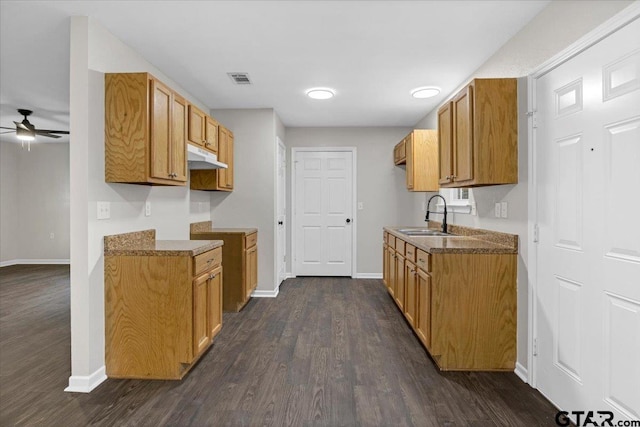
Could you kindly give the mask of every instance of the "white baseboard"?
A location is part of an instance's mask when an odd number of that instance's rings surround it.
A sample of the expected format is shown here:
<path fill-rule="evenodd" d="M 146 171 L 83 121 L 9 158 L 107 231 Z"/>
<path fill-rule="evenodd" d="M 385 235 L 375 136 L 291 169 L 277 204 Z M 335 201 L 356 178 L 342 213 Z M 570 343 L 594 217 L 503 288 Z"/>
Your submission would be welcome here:
<path fill-rule="evenodd" d="M 357 273 L 354 278 L 361 279 L 382 279 L 382 273 Z"/>
<path fill-rule="evenodd" d="M 0 262 L 0 267 L 12 266 L 13 265 L 36 264 L 70 264 L 70 259 L 15 259 L 13 260 L 4 261 Z"/>
<path fill-rule="evenodd" d="M 267 291 L 269 290 L 257 290 L 253 291 L 251 295 L 252 297 L 261 298 L 276 298 L 279 293 L 279 288 L 276 288 L 278 289 Z"/>
<path fill-rule="evenodd" d="M 514 373 L 520 378 L 523 382 L 528 383 L 528 370 L 521 365 L 520 363 L 516 362 Z"/>
<path fill-rule="evenodd" d="M 107 379 L 105 368 L 104 365 L 92 374 L 88 376 L 73 376 L 69 377 L 69 386 L 63 391 L 68 392 L 89 393 L 95 388 Z"/>

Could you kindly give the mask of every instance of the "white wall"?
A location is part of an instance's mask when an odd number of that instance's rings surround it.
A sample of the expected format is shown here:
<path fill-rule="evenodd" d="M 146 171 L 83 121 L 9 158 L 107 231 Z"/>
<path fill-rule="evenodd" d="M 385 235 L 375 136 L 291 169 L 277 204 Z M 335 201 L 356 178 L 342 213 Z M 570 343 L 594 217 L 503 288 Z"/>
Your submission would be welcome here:
<path fill-rule="evenodd" d="M 71 301 L 72 374 L 69 391 L 87 391 L 103 379 L 104 353 L 104 273 L 103 236 L 152 228 L 157 230 L 157 239 L 189 239 L 189 222 L 210 220 L 209 193 L 191 191 L 187 187 L 168 187 L 127 184 L 106 184 L 104 178 L 104 72 L 150 72 L 198 106 L 204 109 L 204 105 L 110 33 L 92 18 L 71 17 L 71 52 L 70 99 L 71 133 L 70 154 L 71 164 Z M 96 220 L 96 205 L 98 201 L 108 201 L 111 205 L 111 218 L 107 220 Z M 144 207 L 147 201 L 151 203 L 151 216 L 145 218 Z"/>
<path fill-rule="evenodd" d="M 275 250 L 275 170 L 276 152 L 275 148 L 276 128 L 276 116 L 273 109 L 250 109 L 232 110 L 212 110 L 210 114 L 222 123 L 234 133 L 234 189 L 231 193 L 211 192 L 211 216 L 215 227 L 250 227 L 258 229 L 258 294 L 274 296 L 277 289 L 275 278 L 274 258 Z"/>
<path fill-rule="evenodd" d="M 393 147 L 412 129 L 397 127 L 378 128 L 287 128 L 285 144 L 288 151 L 288 175 L 291 175 L 291 147 L 357 147 L 357 201 L 363 203 L 364 209 L 356 212 L 355 221 L 357 228 L 357 274 L 382 274 L 382 227 L 392 225 L 407 225 L 411 223 L 411 210 L 407 208 L 413 204 L 413 195 L 406 190 L 405 170 L 393 164 Z M 288 179 L 288 208 L 287 217 L 291 219 L 291 179 Z M 289 240 L 286 253 L 291 253 Z M 288 236 L 292 235 L 289 227 Z M 290 263 L 287 271 L 291 271 Z"/>
<path fill-rule="evenodd" d="M 33 143 L 29 152 L 26 147 L 22 149 L 19 143 L 2 143 L 2 251 L 0 262 L 4 264 L 36 262 L 68 262 L 69 258 L 69 143 Z M 55 238 L 49 238 L 52 232 Z"/>
<path fill-rule="evenodd" d="M 0 265 L 13 263 L 11 261 L 19 258 L 19 204 L 18 200 L 19 188 L 19 166 L 18 164 L 20 145 L 2 142 L 0 145 Z"/>
<path fill-rule="evenodd" d="M 454 91 L 453 95 L 473 78 L 484 77 L 518 77 L 525 76 L 631 3 L 631 1 L 553 1 L 517 34 L 502 47 Z M 518 268 L 518 362 L 523 368 L 528 369 L 527 361 L 528 345 L 528 268 L 527 261 L 528 225 L 527 204 L 528 198 L 527 165 L 528 133 L 526 120 L 527 104 L 526 79 L 520 79 L 518 88 L 519 134 L 518 154 L 519 182 L 514 185 L 504 185 L 476 188 L 471 191 L 471 197 L 477 203 L 477 217 L 466 214 L 453 214 L 450 218 L 450 223 L 505 232 L 519 235 L 520 240 Z M 414 126 L 417 128 L 437 129 L 437 107 Z M 494 203 L 507 201 L 509 209 L 509 219 L 499 219 L 494 217 Z M 419 207 L 424 199 L 418 197 L 414 203 L 414 219 L 418 220 L 424 213 Z"/>

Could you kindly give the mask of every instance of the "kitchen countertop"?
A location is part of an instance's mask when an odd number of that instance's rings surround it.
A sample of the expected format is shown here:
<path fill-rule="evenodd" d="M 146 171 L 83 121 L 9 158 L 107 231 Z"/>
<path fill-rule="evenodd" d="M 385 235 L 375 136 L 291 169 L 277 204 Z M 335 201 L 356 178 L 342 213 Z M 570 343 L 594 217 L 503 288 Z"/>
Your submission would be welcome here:
<path fill-rule="evenodd" d="M 104 236 L 104 256 L 195 256 L 221 246 L 225 243 L 221 240 L 155 240 L 155 230 L 146 230 L 135 232 L 108 236 Z"/>
<path fill-rule="evenodd" d="M 448 236 L 410 236 L 399 232 L 398 229 L 411 228 L 423 228 L 425 227 L 405 226 L 391 226 L 383 227 L 384 230 L 397 237 L 431 254 L 442 253 L 510 254 L 518 254 L 518 236 L 510 234 L 453 225 L 449 225 L 448 231 L 454 235 Z M 428 228 L 439 230 L 439 223 L 432 221 Z"/>
<path fill-rule="evenodd" d="M 255 228 L 214 228 L 211 221 L 202 221 L 204 222 L 192 223 L 190 225 L 190 234 L 205 234 L 209 233 L 230 234 L 242 234 L 249 235 L 257 232 L 258 230 Z"/>
<path fill-rule="evenodd" d="M 192 234 L 206 234 L 210 233 L 221 234 L 243 234 L 248 235 L 257 232 L 257 228 L 214 228 L 207 231 L 198 231 L 190 233 Z"/>

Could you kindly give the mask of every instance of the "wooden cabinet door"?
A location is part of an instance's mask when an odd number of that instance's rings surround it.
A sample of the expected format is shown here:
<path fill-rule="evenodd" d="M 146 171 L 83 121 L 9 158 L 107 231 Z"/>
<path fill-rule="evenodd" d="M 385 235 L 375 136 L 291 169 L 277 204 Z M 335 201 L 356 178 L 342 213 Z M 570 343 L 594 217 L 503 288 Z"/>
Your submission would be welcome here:
<path fill-rule="evenodd" d="M 474 176 L 473 171 L 473 157 L 474 153 L 473 140 L 473 86 L 470 85 L 456 97 L 451 103 L 453 111 L 453 171 L 454 181 L 459 182 L 472 180 Z"/>
<path fill-rule="evenodd" d="M 218 160 L 228 165 L 228 169 L 217 169 L 217 187 L 220 189 L 225 189 L 227 186 L 227 179 L 228 171 L 233 167 L 229 164 L 228 157 L 228 134 L 227 129 L 222 126 L 219 126 L 218 153 Z"/>
<path fill-rule="evenodd" d="M 257 286 L 257 245 L 247 250 L 246 265 L 246 278 L 245 297 L 247 300 L 250 298 L 253 291 Z"/>
<path fill-rule="evenodd" d="M 426 347 L 430 350 L 431 348 L 431 284 L 430 277 L 426 272 L 421 269 L 417 269 L 416 284 L 416 307 L 415 330 L 419 338 Z"/>
<path fill-rule="evenodd" d="M 453 142 L 452 123 L 452 111 L 451 104 L 447 102 L 438 112 L 438 139 L 439 161 L 439 185 L 447 184 L 451 181 L 451 177 L 453 174 L 453 167 L 452 146 Z"/>
<path fill-rule="evenodd" d="M 205 149 L 214 153 L 218 153 L 218 122 L 212 118 L 206 115 L 205 122 L 205 140 L 204 147 Z"/>
<path fill-rule="evenodd" d="M 405 138 L 405 143 L 404 143 L 406 155 L 406 183 L 407 189 L 412 190 L 414 187 L 414 177 L 415 179 L 414 170 L 414 157 L 413 134 L 411 134 Z"/>
<path fill-rule="evenodd" d="M 188 110 L 189 110 L 188 123 L 188 142 L 201 147 L 205 146 L 206 139 L 205 130 L 206 114 L 199 109 L 195 106 L 190 104 Z"/>
<path fill-rule="evenodd" d="M 395 290 L 394 294 L 395 300 L 401 311 L 404 311 L 405 295 L 405 258 L 398 252 L 396 255 L 396 271 Z"/>
<path fill-rule="evenodd" d="M 210 334 L 208 318 L 208 293 L 209 273 L 207 272 L 193 281 L 193 291 L 192 296 L 193 300 L 192 311 L 193 354 L 194 358 L 207 348 L 210 342 Z"/>
<path fill-rule="evenodd" d="M 234 137 L 232 133 L 228 130 L 226 130 L 227 135 L 226 152 L 226 162 L 224 162 L 228 164 L 228 169 L 225 170 L 226 179 L 225 180 L 225 188 L 231 190 L 233 189 L 234 185 Z"/>
<path fill-rule="evenodd" d="M 390 286 L 389 285 L 389 266 L 388 251 L 388 247 L 386 243 L 383 243 L 383 282 L 386 287 Z"/>
<path fill-rule="evenodd" d="M 388 290 L 392 297 L 394 297 L 396 285 L 396 254 L 392 247 L 390 245 L 388 248 L 388 260 L 389 268 L 388 275 L 389 273 L 388 284 Z"/>
<path fill-rule="evenodd" d="M 187 102 L 181 97 L 174 93 L 172 103 L 171 141 L 171 170 L 174 180 L 185 182 L 187 181 L 186 140 L 187 132 L 187 115 L 188 111 Z"/>
<path fill-rule="evenodd" d="M 209 334 L 209 338 L 212 339 L 218 334 L 222 327 L 222 309 L 223 273 L 222 266 L 220 266 L 211 271 L 208 282 L 208 316 L 209 322 L 208 326 Z"/>
<path fill-rule="evenodd" d="M 169 179 L 173 178 L 170 161 L 171 157 L 171 127 L 172 117 L 171 113 L 172 101 L 172 91 L 160 82 L 151 78 L 150 83 L 151 87 L 150 126 L 150 176 L 154 178 Z"/>
<path fill-rule="evenodd" d="M 417 275 L 416 270 L 416 265 L 408 260 L 405 260 L 405 281 L 406 285 L 405 306 L 405 316 L 410 325 L 415 328 L 416 308 L 416 279 Z"/>

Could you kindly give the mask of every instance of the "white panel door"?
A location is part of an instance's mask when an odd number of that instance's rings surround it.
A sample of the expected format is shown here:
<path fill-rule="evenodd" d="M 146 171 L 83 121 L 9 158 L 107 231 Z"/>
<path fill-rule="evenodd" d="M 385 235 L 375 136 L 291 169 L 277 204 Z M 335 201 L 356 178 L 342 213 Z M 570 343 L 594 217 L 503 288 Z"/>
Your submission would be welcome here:
<path fill-rule="evenodd" d="M 536 133 L 537 197 L 539 232 L 536 317 L 537 339 L 536 379 L 538 389 L 563 410 L 607 410 L 613 412 L 616 418 L 640 419 L 640 232 L 640 49 L 640 21 L 636 20 L 538 79 L 536 83 L 537 125 Z"/>
<path fill-rule="evenodd" d="M 294 213 L 295 217 L 295 250 L 294 259 L 296 275 L 321 276 L 352 276 L 352 235 L 353 219 L 352 215 L 353 197 L 353 153 L 348 151 L 297 151 L 294 159 L 295 177 Z"/>
<path fill-rule="evenodd" d="M 276 228 L 277 232 L 277 246 L 276 269 L 278 277 L 277 281 L 279 285 L 286 277 L 286 214 L 286 149 L 282 142 L 278 137 L 277 142 L 277 198 L 276 202 L 277 206 L 277 224 Z"/>

